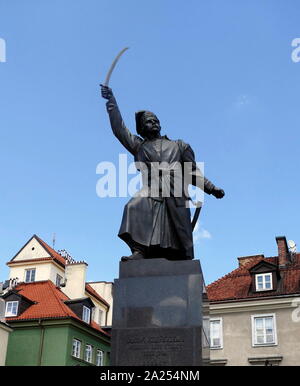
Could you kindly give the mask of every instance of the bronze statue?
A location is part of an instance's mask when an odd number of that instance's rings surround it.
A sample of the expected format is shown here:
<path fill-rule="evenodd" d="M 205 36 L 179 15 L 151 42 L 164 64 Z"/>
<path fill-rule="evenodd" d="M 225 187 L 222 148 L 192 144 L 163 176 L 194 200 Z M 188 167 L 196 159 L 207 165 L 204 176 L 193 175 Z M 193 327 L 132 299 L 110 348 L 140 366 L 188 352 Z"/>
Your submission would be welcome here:
<path fill-rule="evenodd" d="M 190 183 L 203 189 L 205 193 L 211 194 L 220 199 L 225 195 L 224 191 L 217 187 L 202 175 L 196 164 L 193 150 L 190 145 L 180 140 L 171 140 L 166 135 L 162 136 L 160 122 L 156 115 L 149 111 L 140 111 L 135 114 L 137 135 L 132 134 L 125 126 L 112 90 L 106 85 L 101 85 L 101 96 L 109 101 L 106 104 L 113 133 L 127 150 L 133 155 L 140 171 L 146 175 L 141 193 L 135 196 L 126 204 L 118 236 L 126 242 L 133 253 L 127 257 L 122 257 L 121 261 L 136 260 L 146 258 L 166 258 L 172 260 L 194 259 L 192 229 L 189 206 L 187 203 L 189 199 L 185 184 L 182 183 L 181 194 L 174 194 L 176 182 L 172 172 L 168 174 L 159 173 L 159 179 L 151 179 L 152 165 L 170 165 L 170 171 L 176 166 L 188 163 L 193 166 L 189 172 Z M 156 194 L 149 194 L 150 185 L 154 180 L 157 185 Z M 168 184 L 169 194 L 163 194 L 165 184 Z M 186 176 L 181 175 L 184 180 Z"/>

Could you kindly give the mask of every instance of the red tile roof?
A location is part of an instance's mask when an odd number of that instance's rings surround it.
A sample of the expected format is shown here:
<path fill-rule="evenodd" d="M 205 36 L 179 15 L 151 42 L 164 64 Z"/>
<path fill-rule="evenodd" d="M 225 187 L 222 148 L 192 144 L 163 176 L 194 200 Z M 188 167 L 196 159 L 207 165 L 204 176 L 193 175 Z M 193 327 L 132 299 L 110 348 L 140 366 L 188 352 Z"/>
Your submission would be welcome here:
<path fill-rule="evenodd" d="M 89 294 L 93 296 L 104 304 L 108 307 L 110 307 L 109 303 L 104 300 L 98 293 L 97 291 L 92 288 L 92 286 L 87 283 L 86 282 L 85 289 Z"/>
<path fill-rule="evenodd" d="M 65 266 L 66 264 L 66 259 L 63 257 L 57 252 L 52 248 L 49 245 L 36 235 L 33 236 L 39 241 L 39 242 L 47 251 L 51 256 L 54 260 L 56 260 Z"/>
<path fill-rule="evenodd" d="M 277 290 L 257 293 L 253 293 L 250 291 L 252 280 L 249 270 L 261 261 L 269 262 L 278 265 L 278 257 L 272 257 L 266 258 L 262 255 L 258 255 L 253 258 L 249 257 L 249 261 L 240 267 L 207 286 L 207 291 L 208 297 L 211 302 L 218 301 L 242 300 L 260 297 L 270 297 L 295 294 L 300 294 L 300 253 L 294 256 L 293 262 L 279 269 L 281 279 L 279 280 Z"/>
<path fill-rule="evenodd" d="M 57 287 L 56 287 L 52 281 L 48 280 L 49 281 L 40 281 L 29 283 L 21 283 L 14 288 L 18 293 L 35 302 L 19 316 L 15 317 L 6 317 L 7 322 L 14 321 L 41 319 L 66 318 L 73 318 L 77 320 L 82 320 L 63 302 L 70 299 Z M 102 330 L 100 326 L 94 322 L 91 322 L 91 327 L 100 331 L 104 334 L 110 336 L 106 332 Z"/>
<path fill-rule="evenodd" d="M 63 303 L 64 301 L 70 299 L 50 281 L 38 281 L 31 283 L 21 283 L 14 288 L 18 293 L 35 302 L 36 303 L 23 312 L 20 316 L 7 318 L 9 320 L 20 320 L 42 318 L 48 318 L 65 317 L 69 316 L 76 317 L 75 313 Z"/>

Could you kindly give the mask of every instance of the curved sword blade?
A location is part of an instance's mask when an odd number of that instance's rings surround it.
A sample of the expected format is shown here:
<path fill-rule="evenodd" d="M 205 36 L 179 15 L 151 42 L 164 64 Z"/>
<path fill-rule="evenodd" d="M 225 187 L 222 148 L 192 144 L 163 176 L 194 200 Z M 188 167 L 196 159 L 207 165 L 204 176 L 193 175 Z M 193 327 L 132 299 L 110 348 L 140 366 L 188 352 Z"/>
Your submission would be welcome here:
<path fill-rule="evenodd" d="M 197 205 L 194 215 L 192 222 L 191 221 L 192 231 L 193 231 L 197 222 L 200 212 L 202 208 L 202 204 L 201 202 L 197 202 L 196 205 Z"/>
<path fill-rule="evenodd" d="M 127 48 L 122 49 L 116 57 L 113 62 L 107 74 L 104 84 L 106 86 L 108 86 L 111 75 L 118 61 L 121 56 L 129 47 L 125 47 Z"/>

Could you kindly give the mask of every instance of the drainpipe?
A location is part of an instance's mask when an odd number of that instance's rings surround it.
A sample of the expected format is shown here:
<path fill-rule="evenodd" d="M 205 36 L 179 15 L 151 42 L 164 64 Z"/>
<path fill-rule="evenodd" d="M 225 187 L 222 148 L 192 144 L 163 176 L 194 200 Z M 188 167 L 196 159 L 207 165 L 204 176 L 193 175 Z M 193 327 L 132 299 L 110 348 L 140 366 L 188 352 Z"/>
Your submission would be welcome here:
<path fill-rule="evenodd" d="M 43 325 L 42 326 L 42 321 L 43 320 L 39 319 L 39 324 L 38 322 L 40 329 L 41 327 L 40 342 L 39 348 L 38 361 L 38 366 L 41 366 L 42 358 L 43 349 L 44 341 L 44 333 L 45 329 Z"/>

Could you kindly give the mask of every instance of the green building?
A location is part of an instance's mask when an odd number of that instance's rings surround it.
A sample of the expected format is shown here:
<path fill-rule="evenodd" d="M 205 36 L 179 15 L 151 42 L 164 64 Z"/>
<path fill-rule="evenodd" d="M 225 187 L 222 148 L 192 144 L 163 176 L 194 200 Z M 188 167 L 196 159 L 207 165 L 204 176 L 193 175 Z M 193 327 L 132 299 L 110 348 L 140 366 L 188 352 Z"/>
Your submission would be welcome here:
<path fill-rule="evenodd" d="M 89 296 L 77 299 L 71 299 L 64 293 L 50 280 L 26 283 L 21 283 L 5 293 L 2 297 L 6 304 L 5 313 L 6 321 L 13 330 L 9 336 L 5 366 L 98 366 L 109 365 L 110 335 L 91 319 L 94 305 Z"/>

